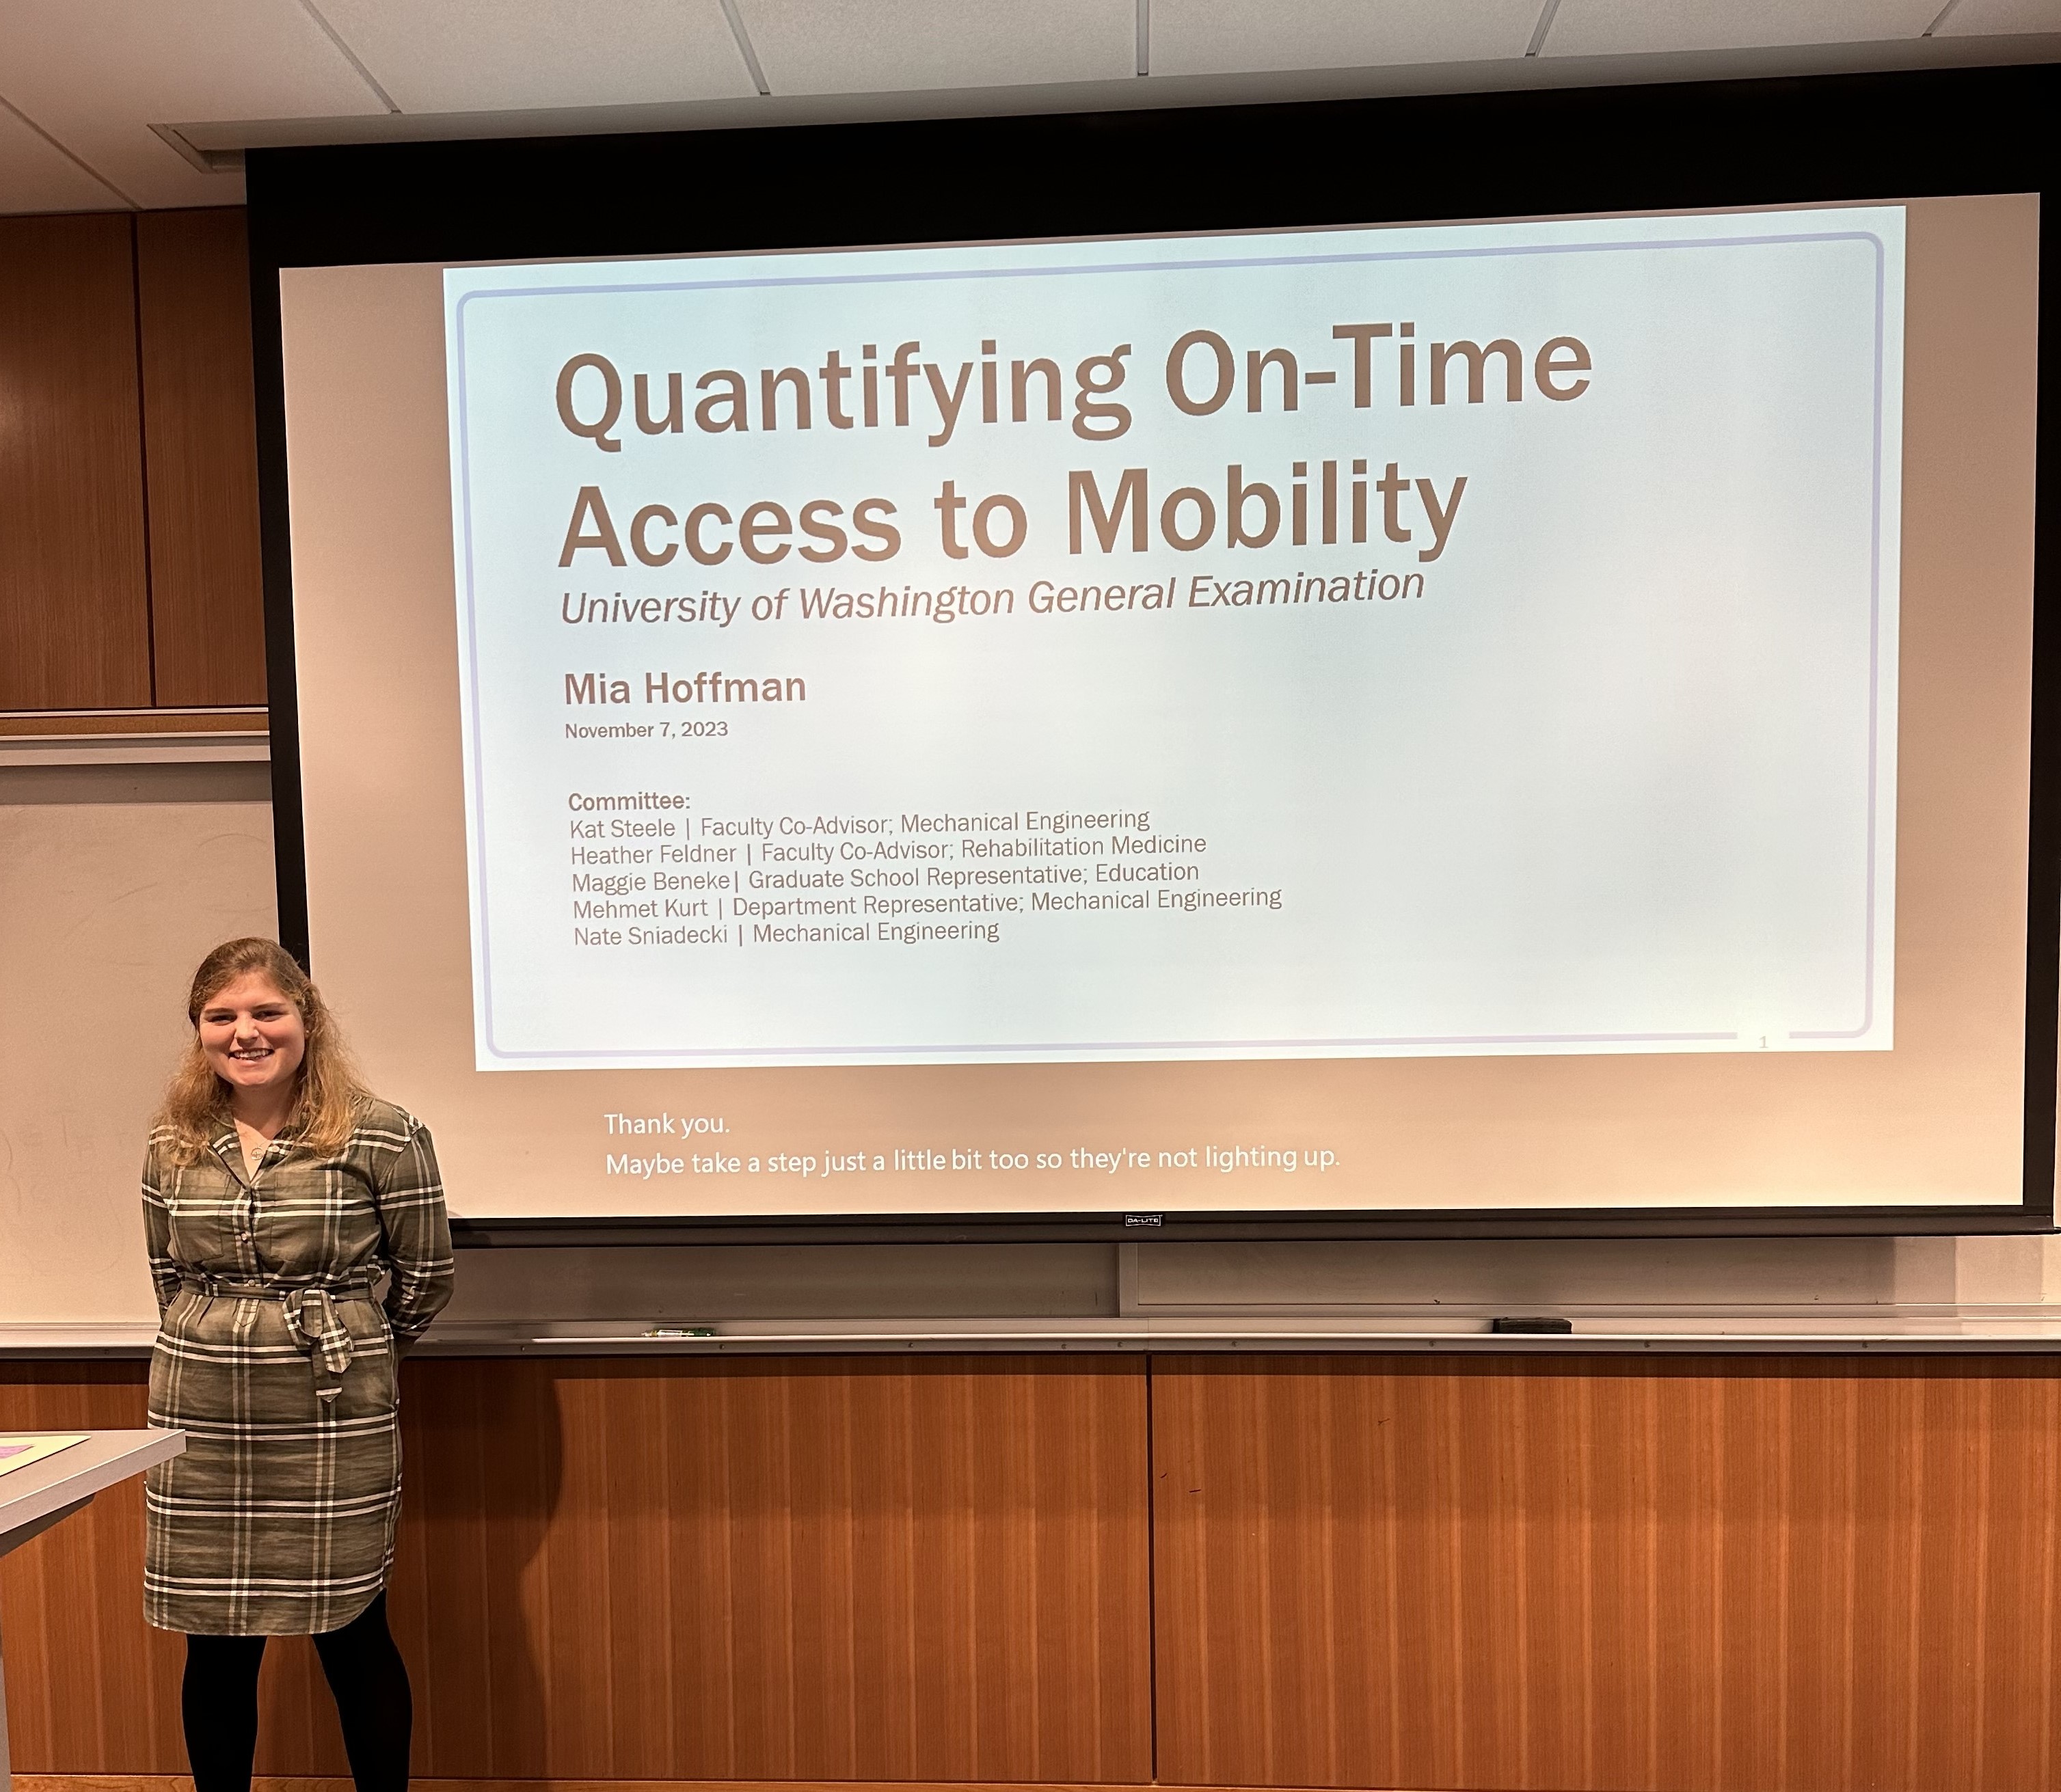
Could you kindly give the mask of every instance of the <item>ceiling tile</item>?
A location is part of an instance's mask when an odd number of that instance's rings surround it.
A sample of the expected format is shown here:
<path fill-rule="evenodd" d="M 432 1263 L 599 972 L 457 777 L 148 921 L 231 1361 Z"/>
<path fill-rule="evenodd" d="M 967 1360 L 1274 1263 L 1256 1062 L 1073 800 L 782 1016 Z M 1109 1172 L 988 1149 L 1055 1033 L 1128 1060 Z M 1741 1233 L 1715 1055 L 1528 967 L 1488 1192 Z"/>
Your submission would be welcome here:
<path fill-rule="evenodd" d="M 1961 0 L 1935 34 L 1940 38 L 1993 34 L 2061 34 L 2061 0 Z"/>
<path fill-rule="evenodd" d="M 738 0 L 738 11 L 774 94 L 898 91 L 1116 79 L 1135 74 L 1136 12 L 1135 0 L 1039 0 L 1037 4 L 1011 4 L 1004 0 Z"/>
<path fill-rule="evenodd" d="M 749 97 L 756 90 L 718 0 L 318 0 L 325 16 L 404 113 L 436 113 L 593 106 Z"/>
<path fill-rule="evenodd" d="M 125 209 L 121 197 L 84 170 L 4 106 L 0 106 L 0 214 Z"/>
<path fill-rule="evenodd" d="M 1918 38 L 1937 15 L 1945 0 L 1562 0 L 1542 48 L 1548 56 L 1596 56 L 1674 51 L 1716 50 Z"/>
<path fill-rule="evenodd" d="M 232 202 L 241 194 L 240 178 L 202 173 L 150 130 L 152 122 L 332 116 L 385 110 L 362 78 L 299 0 L 67 0 L 62 4 L 0 4 L 0 95 L 133 201 L 147 206 Z"/>
<path fill-rule="evenodd" d="M 1537 23 L 1544 0 L 1475 0 L 1461 6 L 1447 0 L 1303 0 L 1295 5 L 1255 4 L 1252 0 L 1151 0 L 1150 66 L 1155 75 L 1179 75 L 1334 67 L 1344 69 L 1523 57 Z"/>

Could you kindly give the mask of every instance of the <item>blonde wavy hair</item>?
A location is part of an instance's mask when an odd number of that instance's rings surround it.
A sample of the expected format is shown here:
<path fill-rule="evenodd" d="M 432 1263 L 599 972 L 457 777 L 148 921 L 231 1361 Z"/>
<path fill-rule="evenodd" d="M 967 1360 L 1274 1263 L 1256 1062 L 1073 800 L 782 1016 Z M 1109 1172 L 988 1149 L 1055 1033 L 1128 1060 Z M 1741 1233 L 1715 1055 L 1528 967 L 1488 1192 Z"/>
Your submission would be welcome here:
<path fill-rule="evenodd" d="M 206 1154 L 212 1140 L 231 1121 L 230 1087 L 215 1074 L 200 1044 L 198 1022 L 208 1003 L 225 988 L 247 974 L 262 974 L 298 1010 L 306 1033 L 305 1054 L 298 1074 L 297 1102 L 289 1124 L 300 1146 L 318 1154 L 335 1150 L 347 1139 L 366 1094 L 330 1011 L 299 963 L 276 942 L 258 936 L 225 942 L 205 957 L 193 977 L 186 1010 L 194 1032 L 168 1086 L 154 1124 L 169 1134 L 175 1161 L 190 1164 Z"/>

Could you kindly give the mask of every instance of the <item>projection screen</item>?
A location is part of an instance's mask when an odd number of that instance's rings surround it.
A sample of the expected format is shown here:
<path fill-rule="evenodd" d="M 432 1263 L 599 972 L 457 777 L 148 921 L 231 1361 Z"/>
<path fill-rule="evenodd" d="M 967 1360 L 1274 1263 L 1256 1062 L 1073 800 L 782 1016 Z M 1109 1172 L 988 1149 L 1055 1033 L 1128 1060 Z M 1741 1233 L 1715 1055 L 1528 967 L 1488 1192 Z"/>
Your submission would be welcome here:
<path fill-rule="evenodd" d="M 309 949 L 375 1085 L 428 1120 L 470 1220 L 1055 1218 L 1885 1211 L 2014 1207 L 2023 1171 L 2039 197 L 1990 194 L 1851 204 L 572 260 L 286 267 L 278 275 Z"/>

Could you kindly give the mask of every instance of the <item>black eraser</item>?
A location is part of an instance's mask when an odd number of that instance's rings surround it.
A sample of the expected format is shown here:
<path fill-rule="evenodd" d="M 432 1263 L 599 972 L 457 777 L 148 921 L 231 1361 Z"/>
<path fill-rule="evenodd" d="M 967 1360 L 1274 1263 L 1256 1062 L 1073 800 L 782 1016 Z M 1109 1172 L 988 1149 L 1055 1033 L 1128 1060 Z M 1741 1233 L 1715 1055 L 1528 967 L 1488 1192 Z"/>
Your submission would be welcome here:
<path fill-rule="evenodd" d="M 1499 1316 L 1491 1320 L 1490 1330 L 1494 1334 L 1569 1334 L 1575 1330 L 1571 1320 L 1561 1316 Z"/>

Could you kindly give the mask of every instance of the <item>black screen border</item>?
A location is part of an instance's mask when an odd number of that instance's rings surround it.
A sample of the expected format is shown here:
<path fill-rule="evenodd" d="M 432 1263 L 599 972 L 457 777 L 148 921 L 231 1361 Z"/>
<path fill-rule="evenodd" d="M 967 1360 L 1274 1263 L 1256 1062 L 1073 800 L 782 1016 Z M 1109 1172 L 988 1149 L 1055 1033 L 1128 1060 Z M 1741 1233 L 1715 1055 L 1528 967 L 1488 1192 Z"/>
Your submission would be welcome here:
<path fill-rule="evenodd" d="M 2029 192 L 2042 196 L 2023 1172 L 2018 1204 L 1896 1207 L 1184 1212 L 556 1219 L 455 1221 L 459 1242 L 476 1245 L 1314 1239 L 1502 1237 L 1892 1235 L 2036 1232 L 2053 1227 L 2061 958 L 2061 64 L 2017 67 L 1198 108 L 631 134 L 251 150 L 246 158 L 262 534 L 280 939 L 309 962 L 278 274 L 290 267 L 828 248 L 898 242 L 1246 230 Z"/>

